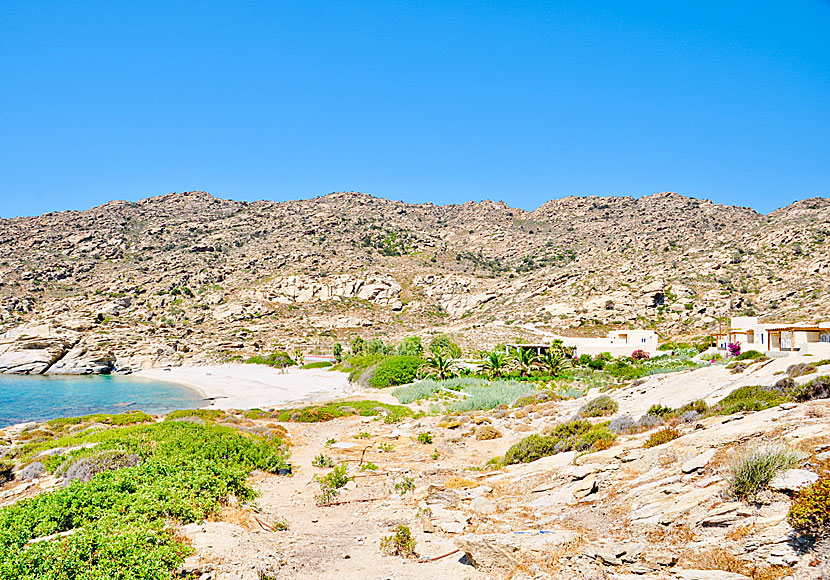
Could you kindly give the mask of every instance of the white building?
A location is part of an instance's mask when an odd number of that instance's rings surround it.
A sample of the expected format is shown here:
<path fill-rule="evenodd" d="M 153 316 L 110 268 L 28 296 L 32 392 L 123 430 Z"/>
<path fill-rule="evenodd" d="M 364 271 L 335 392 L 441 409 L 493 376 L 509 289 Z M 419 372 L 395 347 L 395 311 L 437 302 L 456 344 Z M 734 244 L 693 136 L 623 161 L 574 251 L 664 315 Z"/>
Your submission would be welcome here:
<path fill-rule="evenodd" d="M 714 335 L 717 339 L 717 349 L 726 351 L 728 343 L 740 343 L 742 351 L 755 350 L 762 352 L 778 352 L 821 355 L 830 355 L 830 322 L 824 322 L 813 325 L 795 324 L 760 324 L 757 317 L 732 317 L 730 321 L 730 327 L 728 331 Z"/>

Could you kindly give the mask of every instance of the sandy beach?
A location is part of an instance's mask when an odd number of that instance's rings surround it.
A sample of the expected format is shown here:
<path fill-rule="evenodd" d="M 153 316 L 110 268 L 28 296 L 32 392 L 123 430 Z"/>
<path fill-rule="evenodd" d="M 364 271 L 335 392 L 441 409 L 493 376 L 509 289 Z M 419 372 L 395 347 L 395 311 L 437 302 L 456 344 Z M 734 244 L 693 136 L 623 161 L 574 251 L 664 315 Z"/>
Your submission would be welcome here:
<path fill-rule="evenodd" d="M 207 408 L 224 409 L 245 409 L 285 405 L 287 403 L 296 403 L 326 400 L 346 396 L 357 390 L 356 386 L 349 383 L 345 373 L 320 369 L 305 369 L 289 368 L 285 372 L 262 365 L 227 364 L 214 366 L 189 366 L 147 369 L 134 373 L 135 376 L 178 383 L 198 390 L 207 398 L 213 399 Z"/>

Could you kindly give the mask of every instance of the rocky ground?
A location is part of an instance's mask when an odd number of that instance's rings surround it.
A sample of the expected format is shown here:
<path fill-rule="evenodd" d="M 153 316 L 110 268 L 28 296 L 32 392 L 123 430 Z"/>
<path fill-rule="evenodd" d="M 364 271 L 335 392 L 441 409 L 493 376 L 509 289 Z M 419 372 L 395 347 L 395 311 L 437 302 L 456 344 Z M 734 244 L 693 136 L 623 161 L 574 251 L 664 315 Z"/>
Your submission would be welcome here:
<path fill-rule="evenodd" d="M 551 201 L 531 212 L 490 201 L 460 205 L 406 204 L 348 191 L 307 200 L 245 203 L 219 199 L 203 192 L 187 192 L 131 202 L 116 201 L 82 212 L 62 212 L 0 221 L 0 373 L 90 373 L 122 371 L 188 362 L 216 362 L 281 348 L 329 352 L 334 341 L 347 341 L 355 335 L 378 336 L 394 342 L 407 334 L 446 332 L 469 351 L 520 337 L 545 341 L 551 332 L 601 334 L 618 327 L 652 327 L 669 337 L 700 335 L 717 330 L 726 315 L 758 313 L 768 322 L 816 322 L 830 313 L 830 246 L 824 242 L 830 230 L 830 199 L 810 198 L 763 216 L 748 208 L 724 206 L 667 192 L 645 197 L 572 197 Z"/>
<path fill-rule="evenodd" d="M 650 449 L 643 446 L 650 432 L 622 436 L 607 450 L 587 454 L 561 453 L 529 463 L 488 470 L 481 467 L 518 440 L 572 417 L 586 399 L 536 403 L 519 408 L 472 413 L 447 419 L 427 416 L 392 425 L 373 417 L 352 416 L 321 423 L 278 423 L 270 418 L 233 420 L 241 428 L 286 428 L 291 444 L 292 476 L 254 473 L 254 482 L 262 494 L 253 506 L 232 502 L 212 521 L 184 526 L 179 532 L 197 549 L 184 568 L 203 580 L 347 578 L 386 579 L 428 578 L 599 579 L 823 579 L 830 578 L 830 550 L 823 544 L 810 544 L 793 532 L 786 519 L 793 491 L 805 479 L 830 469 L 830 400 L 785 404 L 759 412 L 710 417 L 677 425 L 681 437 Z M 792 360 L 758 362 L 736 375 L 721 367 L 662 375 L 608 393 L 621 404 L 618 413 L 638 416 L 646 402 L 678 405 L 702 398 L 715 401 L 737 386 L 770 382 L 780 375 L 778 367 Z M 781 441 L 809 455 L 802 471 L 787 472 L 751 502 L 737 500 L 728 493 L 728 464 L 735 453 L 757 442 Z M 314 499 L 321 489 L 314 477 L 330 471 L 311 464 L 319 453 L 346 464 L 354 478 L 331 506 L 320 507 Z M 379 545 L 400 523 L 410 527 L 416 541 L 416 558 L 383 555 Z M 10 483 L 0 491 L 0 503 L 7 504 L 59 484 L 53 477 Z M 364 396 L 395 403 L 388 393 L 373 391 Z M 19 428 L 9 428 L 2 434 L 14 440 Z M 418 442 L 421 433 L 431 433 L 432 443 Z M 283 519 L 288 530 L 272 530 Z M 482 438 L 485 432 L 500 434 L 496 439 Z M 400 487 L 411 477 L 412 491 Z M 359 469 L 370 461 L 378 470 Z"/>

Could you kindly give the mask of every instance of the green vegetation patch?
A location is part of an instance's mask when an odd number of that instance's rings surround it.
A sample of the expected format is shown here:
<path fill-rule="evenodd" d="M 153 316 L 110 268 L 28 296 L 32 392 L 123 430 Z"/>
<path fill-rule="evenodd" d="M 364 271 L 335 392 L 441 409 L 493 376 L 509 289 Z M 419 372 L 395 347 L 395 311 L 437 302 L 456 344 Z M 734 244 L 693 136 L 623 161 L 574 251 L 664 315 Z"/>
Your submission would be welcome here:
<path fill-rule="evenodd" d="M 747 449 L 734 457 L 729 467 L 730 473 L 728 478 L 732 494 L 741 499 L 750 499 L 755 497 L 760 490 L 768 485 L 775 475 L 782 471 L 800 466 L 806 458 L 804 454 L 792 450 L 782 443 L 771 443 Z"/>
<path fill-rule="evenodd" d="M 185 523 L 199 521 L 214 513 L 229 495 L 248 500 L 255 498 L 255 492 L 245 481 L 253 468 L 274 472 L 286 466 L 287 454 L 281 440 L 246 435 L 227 427 L 179 422 L 163 422 L 108 430 L 74 438 L 84 443 L 97 443 L 96 452 L 115 451 L 137 455 L 137 465 L 97 473 L 88 481 L 76 480 L 70 485 L 0 509 L 0 579 L 37 580 L 68 579 L 168 580 L 191 549 L 175 537 L 168 521 Z M 64 533 L 68 534 L 33 543 L 29 540 Z"/>
<path fill-rule="evenodd" d="M 268 355 L 257 355 L 249 358 L 244 361 L 247 364 L 261 364 L 271 366 L 277 368 L 283 368 L 295 365 L 296 361 L 286 352 L 282 351 L 276 351 Z"/>
<path fill-rule="evenodd" d="M 152 416 L 140 411 L 134 411 L 121 414 L 92 414 L 79 417 L 75 417 L 59 418 L 48 421 L 47 425 L 56 430 L 63 430 L 69 426 L 80 425 L 83 423 L 101 423 L 116 426 L 123 426 L 149 422 L 153 421 Z"/>
<path fill-rule="evenodd" d="M 375 369 L 374 373 L 369 382 L 370 386 L 376 388 L 382 388 L 401 385 L 413 382 L 416 378 L 418 370 L 424 362 L 422 358 L 415 356 L 408 356 L 402 355 L 388 358 L 379 363 Z"/>
<path fill-rule="evenodd" d="M 615 434 L 608 430 L 608 423 L 603 423 L 592 425 L 588 420 L 576 420 L 557 425 L 549 435 L 531 435 L 510 447 L 504 457 L 504 464 L 527 463 L 548 456 L 567 451 L 596 451 L 608 448 L 616 438 Z"/>
<path fill-rule="evenodd" d="M 582 406 L 580 410 L 580 414 L 586 417 L 596 417 L 607 416 L 615 414 L 619 408 L 619 404 L 609 396 L 605 395 L 601 395 Z"/>
<path fill-rule="evenodd" d="M 789 396 L 773 388 L 760 386 L 745 386 L 737 389 L 716 404 L 713 408 L 713 414 L 727 415 L 745 411 L 760 411 L 780 404 L 792 400 Z"/>
<path fill-rule="evenodd" d="M 385 415 L 387 422 L 397 422 L 413 415 L 412 409 L 401 405 L 392 405 L 371 400 L 359 401 L 334 402 L 323 405 L 300 408 L 279 410 L 274 413 L 279 421 L 289 422 L 322 422 L 345 416 L 357 414 L 363 416 L 372 416 Z"/>
<path fill-rule="evenodd" d="M 316 369 L 332 367 L 333 363 L 329 361 L 320 361 L 305 364 L 300 368 L 304 369 Z"/>
<path fill-rule="evenodd" d="M 824 475 L 819 480 L 795 493 L 794 499 L 789 511 L 788 520 L 791 526 L 803 534 L 815 537 L 821 537 L 830 534 L 830 476 Z"/>

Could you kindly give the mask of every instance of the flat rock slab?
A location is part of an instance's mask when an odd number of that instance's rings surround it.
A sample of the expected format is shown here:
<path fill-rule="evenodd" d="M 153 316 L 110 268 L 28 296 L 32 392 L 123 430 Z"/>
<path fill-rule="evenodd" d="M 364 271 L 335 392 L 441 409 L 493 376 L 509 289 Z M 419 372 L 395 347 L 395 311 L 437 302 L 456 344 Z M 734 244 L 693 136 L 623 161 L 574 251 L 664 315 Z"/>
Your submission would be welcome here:
<path fill-rule="evenodd" d="M 750 578 L 741 574 L 717 570 L 676 570 L 675 573 L 677 578 L 684 580 L 750 580 Z"/>
<path fill-rule="evenodd" d="M 813 483 L 818 480 L 819 475 L 811 471 L 802 469 L 789 469 L 775 476 L 769 483 L 769 487 L 775 490 L 782 491 L 796 491 Z"/>
<path fill-rule="evenodd" d="M 681 466 L 682 473 L 691 473 L 705 467 L 709 463 L 716 453 L 716 450 L 710 449 L 686 461 Z"/>
<path fill-rule="evenodd" d="M 520 532 L 497 534 L 470 534 L 459 537 L 455 541 L 456 546 L 465 553 L 477 569 L 501 577 L 506 577 L 521 563 L 526 560 L 542 559 L 553 550 L 578 541 L 580 535 L 570 530 L 552 530 Z"/>

